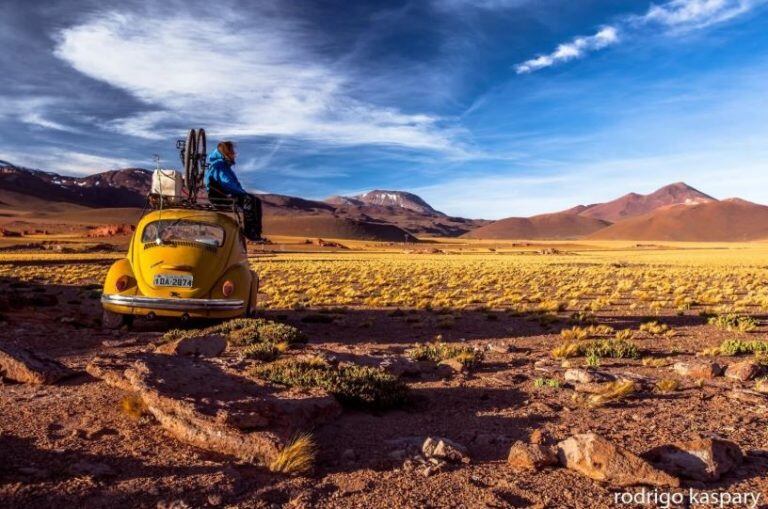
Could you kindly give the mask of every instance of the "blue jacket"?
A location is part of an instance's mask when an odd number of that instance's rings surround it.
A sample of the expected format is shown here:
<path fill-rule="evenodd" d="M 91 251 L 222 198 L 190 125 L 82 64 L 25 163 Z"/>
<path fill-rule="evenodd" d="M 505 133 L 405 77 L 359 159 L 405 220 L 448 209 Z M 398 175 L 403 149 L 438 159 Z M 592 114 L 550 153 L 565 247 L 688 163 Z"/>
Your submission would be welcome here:
<path fill-rule="evenodd" d="M 241 185 L 235 174 L 232 170 L 232 166 L 218 150 L 214 150 L 208 157 L 208 162 L 209 166 L 205 174 L 204 183 L 209 193 L 212 186 L 221 191 L 232 196 L 240 196 L 248 194 Z"/>

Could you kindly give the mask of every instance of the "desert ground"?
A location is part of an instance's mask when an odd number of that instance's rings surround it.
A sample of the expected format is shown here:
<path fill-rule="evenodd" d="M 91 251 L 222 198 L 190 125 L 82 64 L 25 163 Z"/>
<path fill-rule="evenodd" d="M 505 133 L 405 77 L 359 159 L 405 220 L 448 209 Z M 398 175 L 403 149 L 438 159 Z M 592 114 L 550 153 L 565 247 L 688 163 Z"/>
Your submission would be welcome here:
<path fill-rule="evenodd" d="M 251 263 L 262 279 L 259 318 L 298 329 L 306 340 L 269 343 L 250 337 L 228 336 L 225 351 L 182 360 L 195 368 L 216 370 L 216 376 L 179 389 L 173 396 L 200 409 L 202 395 L 217 383 L 272 383 L 281 389 L 317 391 L 339 409 L 296 425 L 316 446 L 288 467 L 199 440 L 183 440 L 121 377 L 119 370 L 100 369 L 105 359 L 115 363 L 182 356 L 155 351 L 181 335 L 205 335 L 216 323 L 137 319 L 132 327 L 114 331 L 101 328 L 100 290 L 108 266 L 122 255 L 127 238 L 86 239 L 59 232 L 0 240 L 0 333 L 3 343 L 57 360 L 68 374 L 53 383 L 24 383 L 6 378 L 0 388 L 0 507 L 403 507 L 481 507 L 616 508 L 615 493 L 649 490 L 750 493 L 763 496 L 755 507 L 768 507 L 768 315 L 768 244 L 583 241 L 564 242 L 441 240 L 412 244 L 330 241 L 322 244 L 299 238 L 275 238 L 272 245 L 251 247 Z M 589 432 L 604 440 L 607 463 L 582 467 L 568 455 L 566 440 Z M 369 367 L 347 385 L 326 386 L 280 368 L 292 363 L 340 373 L 354 365 Z M 653 448 L 694 443 L 715 449 L 715 459 L 679 465 Z M 443 454 L 424 446 L 427 439 L 444 442 Z M 714 507 L 690 499 L 673 507 Z"/>

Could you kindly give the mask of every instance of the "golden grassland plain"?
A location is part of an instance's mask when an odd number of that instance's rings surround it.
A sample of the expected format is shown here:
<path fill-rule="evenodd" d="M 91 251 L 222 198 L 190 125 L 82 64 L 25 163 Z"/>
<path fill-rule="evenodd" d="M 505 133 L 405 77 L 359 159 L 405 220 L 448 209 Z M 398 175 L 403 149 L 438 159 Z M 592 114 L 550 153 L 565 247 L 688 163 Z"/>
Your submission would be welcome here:
<path fill-rule="evenodd" d="M 756 314 L 768 311 L 768 244 L 759 243 L 703 244 L 679 243 L 636 244 L 627 242 L 529 243 L 510 243 L 458 242 L 454 240 L 425 245 L 439 247 L 439 253 L 429 253 L 421 243 L 407 247 L 357 243 L 349 251 L 301 253 L 278 247 L 275 252 L 259 254 L 251 258 L 251 265 L 260 273 L 264 306 L 271 309 L 294 309 L 335 306 L 377 308 L 455 309 L 481 309 L 515 312 L 629 312 L 650 315 L 681 313 L 691 310 Z M 119 253 L 66 254 L 46 253 L 2 253 L 0 257 L 0 276 L 66 285 L 101 285 L 111 259 L 121 257 Z"/>

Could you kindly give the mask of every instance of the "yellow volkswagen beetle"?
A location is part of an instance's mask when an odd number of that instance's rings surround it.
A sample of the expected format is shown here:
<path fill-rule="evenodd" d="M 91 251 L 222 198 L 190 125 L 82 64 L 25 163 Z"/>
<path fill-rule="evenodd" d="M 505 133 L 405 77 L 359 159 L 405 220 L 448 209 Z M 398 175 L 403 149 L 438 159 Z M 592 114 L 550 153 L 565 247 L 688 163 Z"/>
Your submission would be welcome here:
<path fill-rule="evenodd" d="M 258 276 L 249 268 L 245 242 L 237 220 L 224 212 L 202 209 L 172 208 L 152 211 L 140 220 L 132 237 L 127 257 L 114 263 L 107 274 L 101 300 L 103 307 L 103 323 L 105 327 L 116 328 L 128 323 L 136 316 L 152 318 L 156 316 L 188 318 L 212 318 L 221 319 L 250 315 L 255 308 L 258 289 Z"/>

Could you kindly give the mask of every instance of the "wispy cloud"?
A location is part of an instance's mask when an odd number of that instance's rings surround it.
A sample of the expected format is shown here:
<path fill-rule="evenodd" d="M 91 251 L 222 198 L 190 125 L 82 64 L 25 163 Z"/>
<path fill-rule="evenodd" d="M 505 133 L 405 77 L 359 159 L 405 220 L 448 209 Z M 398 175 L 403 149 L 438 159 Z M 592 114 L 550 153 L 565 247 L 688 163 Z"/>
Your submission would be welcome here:
<path fill-rule="evenodd" d="M 518 74 L 528 73 L 554 65 L 584 56 L 588 52 L 599 50 L 616 43 L 619 41 L 618 32 L 616 28 L 611 26 L 607 26 L 602 28 L 593 35 L 577 37 L 570 42 L 559 45 L 556 50 L 549 54 L 536 57 L 515 66 L 515 68 Z"/>
<path fill-rule="evenodd" d="M 136 162 L 125 158 L 104 156 L 100 155 L 69 150 L 58 150 L 51 148 L 29 152 L 17 152 L 0 148 L 0 159 L 5 160 L 22 167 L 37 168 L 68 174 L 75 174 L 86 175 L 98 172 L 137 166 Z"/>
<path fill-rule="evenodd" d="M 627 15 L 619 17 L 613 24 L 604 26 L 592 36 L 579 36 L 569 42 L 561 44 L 551 53 L 542 55 L 515 65 L 515 69 L 518 74 L 529 73 L 584 56 L 590 52 L 601 49 L 619 42 L 618 33 L 636 35 L 636 32 L 651 27 L 661 27 L 666 30 L 676 33 L 702 28 L 732 19 L 747 12 L 760 5 L 765 4 L 768 0 L 672 0 L 662 4 L 652 4 L 644 15 Z"/>
<path fill-rule="evenodd" d="M 312 40 L 304 26 L 294 19 L 273 14 L 262 16 L 252 23 L 220 15 L 192 18 L 176 13 L 158 13 L 148 16 L 125 12 L 110 11 L 96 15 L 88 21 L 61 31 L 55 52 L 58 57 L 86 75 L 126 91 L 148 105 L 145 112 L 111 122 L 104 127 L 142 138 L 166 137 L 164 128 L 175 127 L 182 118 L 184 125 L 195 122 L 208 126 L 213 133 L 230 136 L 285 136 L 338 145 L 380 144 L 451 153 L 461 152 L 462 128 L 453 121 L 430 114 L 404 112 L 395 107 L 374 104 L 353 96 L 349 92 L 363 76 L 354 75 L 313 51 L 313 46 L 322 45 L 322 41 Z"/>
<path fill-rule="evenodd" d="M 659 5 L 652 5 L 645 15 L 633 19 L 642 23 L 655 23 L 678 29 L 692 29 L 705 27 L 717 23 L 729 20 L 744 13 L 765 2 L 764 0 L 673 0 L 665 4 Z"/>
<path fill-rule="evenodd" d="M 41 128 L 60 131 L 75 132 L 79 132 L 74 127 L 62 124 L 49 118 L 48 113 L 53 110 L 61 106 L 60 102 L 57 98 L 41 96 L 21 96 L 17 97 L 2 97 L 0 104 L 0 119 L 5 118 L 15 119 L 29 125 Z"/>

